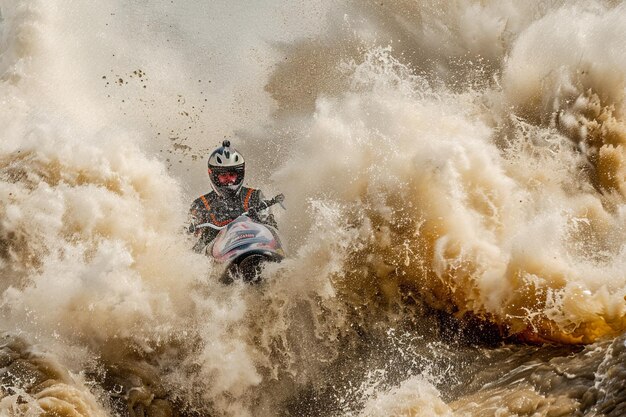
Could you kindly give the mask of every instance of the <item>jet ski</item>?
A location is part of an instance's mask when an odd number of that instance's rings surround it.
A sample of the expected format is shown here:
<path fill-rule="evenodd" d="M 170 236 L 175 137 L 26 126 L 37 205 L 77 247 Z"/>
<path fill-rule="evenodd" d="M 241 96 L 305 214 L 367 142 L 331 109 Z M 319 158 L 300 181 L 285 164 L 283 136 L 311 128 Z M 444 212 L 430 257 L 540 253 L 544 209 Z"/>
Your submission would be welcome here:
<path fill-rule="evenodd" d="M 267 262 L 279 262 L 286 256 L 277 231 L 274 227 L 255 221 L 255 214 L 277 204 L 283 207 L 284 195 L 280 194 L 269 200 L 264 200 L 256 207 L 252 207 L 227 225 L 222 227 L 209 223 L 203 223 L 195 226 L 195 229 L 206 227 L 212 228 L 220 232 L 206 250 L 206 253 L 214 259 L 216 263 L 224 266 L 224 271 L 221 277 L 221 281 L 228 284 L 239 278 L 248 283 L 254 283 L 259 281 L 263 265 Z"/>

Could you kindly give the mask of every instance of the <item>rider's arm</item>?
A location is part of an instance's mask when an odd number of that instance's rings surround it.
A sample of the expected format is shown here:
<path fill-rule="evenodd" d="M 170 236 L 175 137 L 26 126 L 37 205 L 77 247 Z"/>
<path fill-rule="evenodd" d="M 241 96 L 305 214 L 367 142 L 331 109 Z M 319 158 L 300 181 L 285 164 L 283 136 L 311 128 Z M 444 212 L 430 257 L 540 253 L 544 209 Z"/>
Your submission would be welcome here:
<path fill-rule="evenodd" d="M 204 222 L 204 217 L 196 201 L 193 202 L 188 213 L 188 221 L 189 225 L 188 229 L 188 233 L 192 233 L 196 236 L 200 234 L 201 230 L 194 227 Z"/>
<path fill-rule="evenodd" d="M 193 249 L 196 253 L 201 253 L 205 248 L 217 235 L 217 231 L 210 228 L 203 228 L 195 229 L 197 225 L 207 222 L 207 216 L 205 211 L 195 201 L 190 208 L 188 217 L 189 224 L 188 233 L 193 233 L 199 240 L 194 244 Z"/>
<path fill-rule="evenodd" d="M 277 229 L 277 224 L 275 220 L 274 216 L 271 211 L 271 208 L 267 208 L 256 212 L 256 216 L 258 220 L 262 223 L 269 225 Z M 259 201 L 263 201 L 265 198 L 262 192 L 259 189 Z"/>

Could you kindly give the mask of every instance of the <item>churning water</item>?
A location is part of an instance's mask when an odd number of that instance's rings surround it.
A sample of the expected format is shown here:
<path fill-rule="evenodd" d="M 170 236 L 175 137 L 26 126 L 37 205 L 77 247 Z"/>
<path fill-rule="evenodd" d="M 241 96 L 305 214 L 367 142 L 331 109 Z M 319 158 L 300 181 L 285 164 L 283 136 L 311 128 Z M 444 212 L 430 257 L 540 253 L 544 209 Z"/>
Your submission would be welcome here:
<path fill-rule="evenodd" d="M 626 6 L 618 1 L 275 1 L 271 2 L 0 0 L 0 331 L 0 414 L 4 416 L 563 416 L 626 416 Z M 206 154 L 228 136 L 248 159 L 247 183 L 287 195 L 288 210 L 277 214 L 289 259 L 266 268 L 259 286 L 219 284 L 211 261 L 190 251 L 192 243 L 183 231 L 188 203 L 209 188 L 204 169 Z"/>

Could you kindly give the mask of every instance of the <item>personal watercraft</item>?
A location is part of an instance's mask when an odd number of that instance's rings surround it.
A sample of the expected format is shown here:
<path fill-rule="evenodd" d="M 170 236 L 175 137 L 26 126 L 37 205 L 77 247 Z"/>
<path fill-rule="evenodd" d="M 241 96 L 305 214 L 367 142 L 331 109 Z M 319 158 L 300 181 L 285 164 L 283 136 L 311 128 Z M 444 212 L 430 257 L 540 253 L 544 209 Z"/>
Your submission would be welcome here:
<path fill-rule="evenodd" d="M 257 282 L 260 278 L 260 273 L 265 262 L 279 262 L 286 256 L 276 229 L 271 226 L 255 221 L 257 213 L 279 203 L 283 208 L 284 195 L 280 194 L 270 200 L 264 200 L 256 207 L 251 208 L 225 226 L 217 226 L 211 223 L 196 224 L 195 229 L 207 227 L 220 231 L 216 237 L 206 250 L 207 255 L 211 256 L 216 263 L 226 266 L 220 281 L 230 283 L 235 279 L 240 278 L 245 282 Z"/>

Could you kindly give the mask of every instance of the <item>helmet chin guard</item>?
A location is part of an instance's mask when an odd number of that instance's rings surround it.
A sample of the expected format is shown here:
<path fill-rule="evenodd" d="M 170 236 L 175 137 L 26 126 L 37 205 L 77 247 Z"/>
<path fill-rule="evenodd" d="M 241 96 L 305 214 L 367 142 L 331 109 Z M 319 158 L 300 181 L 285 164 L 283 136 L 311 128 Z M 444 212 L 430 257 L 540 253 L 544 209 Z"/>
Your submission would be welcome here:
<path fill-rule="evenodd" d="M 218 195 L 223 196 L 235 195 L 239 192 L 243 184 L 245 173 L 245 161 L 242 155 L 235 149 L 230 147 L 230 141 L 224 140 L 221 147 L 217 148 L 210 155 L 208 161 L 208 171 L 212 188 Z M 227 173 L 234 173 L 238 176 L 234 183 L 227 185 L 219 184 L 218 175 Z"/>

